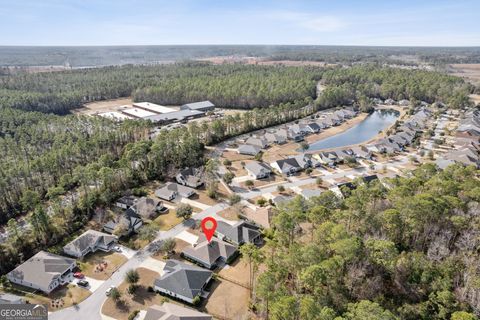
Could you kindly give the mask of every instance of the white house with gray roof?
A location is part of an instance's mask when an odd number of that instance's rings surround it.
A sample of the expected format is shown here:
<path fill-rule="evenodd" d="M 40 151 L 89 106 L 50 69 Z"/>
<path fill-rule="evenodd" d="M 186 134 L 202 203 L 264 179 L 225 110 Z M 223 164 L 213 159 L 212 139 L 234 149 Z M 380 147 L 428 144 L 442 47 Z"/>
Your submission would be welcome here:
<path fill-rule="evenodd" d="M 68 258 L 43 251 L 41 251 L 7 274 L 8 280 L 16 284 L 38 290 L 48 294 L 61 285 L 65 284 L 76 265 L 75 259 Z"/>
<path fill-rule="evenodd" d="M 271 168 L 267 165 L 263 163 L 255 161 L 252 161 L 245 164 L 245 168 L 249 175 L 255 179 L 259 179 L 268 178 L 271 174 Z"/>
<path fill-rule="evenodd" d="M 82 258 L 91 252 L 95 252 L 99 250 L 106 252 L 110 251 L 113 246 L 118 242 L 118 238 L 116 236 L 104 233 L 94 230 L 88 230 L 78 237 L 63 247 L 64 254 L 78 258 Z"/>
<path fill-rule="evenodd" d="M 290 175 L 303 169 L 301 165 L 299 164 L 295 158 L 289 158 L 285 159 L 281 159 L 271 163 L 271 167 L 277 170 L 281 173 L 286 175 Z"/>
<path fill-rule="evenodd" d="M 155 291 L 165 294 L 192 304 L 197 296 L 200 297 L 208 295 L 205 289 L 212 278 L 213 273 L 209 270 L 196 266 L 184 263 L 177 260 L 170 259 L 166 263 L 164 267 L 162 276 L 155 280 L 153 286 Z"/>
<path fill-rule="evenodd" d="M 256 156 L 259 152 L 260 154 L 261 148 L 259 147 L 254 145 L 242 144 L 244 145 L 239 145 L 237 149 L 237 153 L 241 154 L 246 155 Z"/>
<path fill-rule="evenodd" d="M 195 190 L 192 188 L 175 183 L 173 183 L 167 182 L 164 187 L 160 188 L 155 191 L 155 195 L 160 198 L 165 200 L 170 201 L 176 198 L 178 195 L 185 198 L 189 198 L 195 194 Z"/>

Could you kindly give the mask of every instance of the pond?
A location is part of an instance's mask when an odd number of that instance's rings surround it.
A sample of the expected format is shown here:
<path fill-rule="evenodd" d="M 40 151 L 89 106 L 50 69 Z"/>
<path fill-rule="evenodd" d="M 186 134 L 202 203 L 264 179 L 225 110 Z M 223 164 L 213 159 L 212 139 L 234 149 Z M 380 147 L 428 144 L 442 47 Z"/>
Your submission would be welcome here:
<path fill-rule="evenodd" d="M 399 112 L 390 109 L 388 110 L 377 110 L 372 113 L 366 118 L 364 120 L 353 127 L 343 132 L 331 137 L 320 140 L 311 144 L 310 145 L 308 151 L 314 151 L 324 149 L 335 148 L 357 144 L 368 141 L 373 138 L 381 131 L 394 123 L 397 119 L 399 115 Z"/>

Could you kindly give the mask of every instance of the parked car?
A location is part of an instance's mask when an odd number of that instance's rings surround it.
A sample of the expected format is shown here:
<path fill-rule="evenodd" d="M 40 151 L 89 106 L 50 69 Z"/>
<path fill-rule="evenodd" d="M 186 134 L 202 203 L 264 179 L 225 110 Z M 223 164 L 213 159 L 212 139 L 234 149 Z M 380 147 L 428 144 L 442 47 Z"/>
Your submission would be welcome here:
<path fill-rule="evenodd" d="M 121 246 L 115 246 L 111 249 L 116 252 L 121 252 L 122 251 L 120 247 Z"/>
<path fill-rule="evenodd" d="M 108 288 L 105 293 L 106 293 L 106 296 L 108 296 L 112 293 L 110 292 L 116 287 L 112 286 Z"/>
<path fill-rule="evenodd" d="M 85 276 L 83 273 L 79 272 L 75 272 L 73 275 L 74 277 L 79 279 L 83 279 Z"/>
<path fill-rule="evenodd" d="M 86 287 L 85 288 L 89 286 L 89 282 L 85 280 L 81 280 L 77 282 L 77 285 L 82 287 Z"/>

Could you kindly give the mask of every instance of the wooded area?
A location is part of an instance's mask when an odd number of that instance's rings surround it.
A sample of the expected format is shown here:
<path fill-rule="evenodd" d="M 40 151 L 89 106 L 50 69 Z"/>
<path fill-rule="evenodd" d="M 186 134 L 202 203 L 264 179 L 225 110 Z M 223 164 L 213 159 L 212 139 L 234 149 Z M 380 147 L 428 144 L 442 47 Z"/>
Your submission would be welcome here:
<path fill-rule="evenodd" d="M 328 86 L 318 103 L 324 108 L 349 103 L 353 100 L 359 101 L 364 97 L 422 100 L 429 102 L 441 101 L 455 107 L 460 107 L 468 102 L 467 94 L 473 91 L 473 87 L 460 78 L 432 72 L 366 65 L 350 67 L 335 67 L 331 68 L 239 65 L 213 65 L 201 63 L 184 63 L 180 64 L 151 66 L 129 66 L 44 73 L 22 74 L 0 78 L 0 106 L 25 110 L 65 114 L 87 102 L 131 96 L 137 101 L 148 101 L 161 104 L 176 105 L 202 100 L 209 100 L 219 107 L 252 109 L 296 101 L 308 97 L 315 99 L 317 82 L 321 79 Z"/>
<path fill-rule="evenodd" d="M 299 197 L 278 210 L 278 214 L 274 219 L 275 230 L 270 235 L 264 260 L 268 267 L 266 272 L 261 274 L 258 280 L 256 290 L 258 301 L 256 306 L 273 320 L 319 320 L 454 319 L 476 319 L 471 312 L 480 308 L 479 272 L 480 268 L 479 245 L 480 188 L 478 182 L 479 171 L 471 167 L 452 166 L 443 171 L 437 172 L 434 165 L 430 164 L 416 169 L 411 177 L 390 179 L 391 188 L 387 189 L 377 181 L 368 185 L 357 183 L 358 187 L 343 200 L 328 191 L 308 202 Z"/>

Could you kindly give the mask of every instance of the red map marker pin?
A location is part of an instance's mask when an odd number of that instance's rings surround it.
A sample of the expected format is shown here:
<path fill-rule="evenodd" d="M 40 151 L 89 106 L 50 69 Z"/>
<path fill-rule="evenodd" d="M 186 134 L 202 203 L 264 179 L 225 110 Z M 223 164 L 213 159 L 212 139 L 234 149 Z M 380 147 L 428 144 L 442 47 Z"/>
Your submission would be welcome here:
<path fill-rule="evenodd" d="M 203 231 L 208 241 L 209 242 L 210 242 L 214 234 L 217 227 L 217 221 L 212 217 L 207 217 L 202 220 L 201 225 Z"/>

